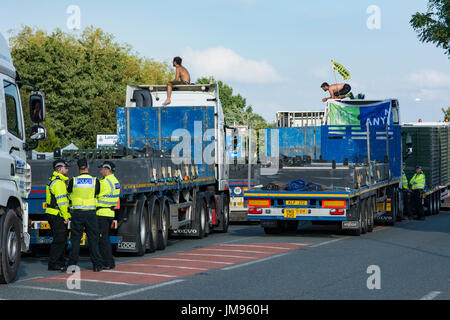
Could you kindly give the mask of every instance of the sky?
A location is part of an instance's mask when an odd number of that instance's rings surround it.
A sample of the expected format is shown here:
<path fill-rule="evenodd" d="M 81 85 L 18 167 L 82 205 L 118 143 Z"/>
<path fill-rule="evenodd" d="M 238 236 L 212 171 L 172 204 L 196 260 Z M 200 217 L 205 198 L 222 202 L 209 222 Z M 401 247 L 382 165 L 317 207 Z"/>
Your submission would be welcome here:
<path fill-rule="evenodd" d="M 320 100 L 327 95 L 319 88 L 322 82 L 342 82 L 342 77 L 333 73 L 330 60 L 335 60 L 347 68 L 351 75 L 350 83 L 353 94 L 364 93 L 367 99 L 398 98 L 400 103 L 401 122 L 424 121 L 440 121 L 444 118 L 441 109 L 450 107 L 450 59 L 444 54 L 444 50 L 432 44 L 421 43 L 409 23 L 413 13 L 426 11 L 428 0 L 347 0 L 343 1 L 313 0 L 173 0 L 169 1 L 137 0 L 120 1 L 112 0 L 44 0 L 36 1 L 22 0 L 3 2 L 0 6 L 0 32 L 8 39 L 10 30 L 19 30 L 22 25 L 34 26 L 50 32 L 57 28 L 77 34 L 91 25 L 114 35 L 117 42 L 130 44 L 139 55 L 161 61 L 171 62 L 174 56 L 181 56 L 185 67 L 190 71 L 192 82 L 199 77 L 213 77 L 231 86 L 236 94 L 241 94 L 254 111 L 269 121 L 274 121 L 276 111 L 322 110 L 325 106 Z M 71 30 L 77 21 L 78 16 L 81 30 Z M 78 15 L 70 7 L 75 6 L 80 10 Z"/>

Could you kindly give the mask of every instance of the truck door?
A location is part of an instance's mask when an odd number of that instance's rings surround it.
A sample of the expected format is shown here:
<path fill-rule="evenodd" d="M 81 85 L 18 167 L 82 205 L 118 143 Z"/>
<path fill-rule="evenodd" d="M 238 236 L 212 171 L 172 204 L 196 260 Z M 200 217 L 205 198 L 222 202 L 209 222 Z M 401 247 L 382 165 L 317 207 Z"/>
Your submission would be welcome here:
<path fill-rule="evenodd" d="M 17 163 L 25 163 L 26 155 L 24 149 L 24 135 L 23 120 L 20 100 L 17 87 L 13 82 L 0 78 L 1 84 L 0 97 L 0 112 L 1 116 L 0 127 L 0 179 L 7 180 L 15 180 L 15 169 Z"/>

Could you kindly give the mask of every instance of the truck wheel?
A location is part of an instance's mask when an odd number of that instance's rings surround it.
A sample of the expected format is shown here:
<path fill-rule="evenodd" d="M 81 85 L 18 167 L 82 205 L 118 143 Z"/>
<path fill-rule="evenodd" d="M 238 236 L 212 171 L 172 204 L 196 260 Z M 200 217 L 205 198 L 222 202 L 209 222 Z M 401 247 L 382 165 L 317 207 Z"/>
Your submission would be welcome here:
<path fill-rule="evenodd" d="M 441 199 L 440 192 L 439 190 L 437 193 L 437 213 L 435 214 L 439 214 L 440 212 L 441 206 L 441 202 L 440 197 Z"/>
<path fill-rule="evenodd" d="M 219 225 L 215 230 L 222 233 L 226 233 L 228 231 L 229 223 L 229 199 L 227 196 L 223 196 L 222 199 L 223 202 L 222 207 L 222 211 L 219 217 L 220 220 Z"/>
<path fill-rule="evenodd" d="M 298 220 L 294 221 L 287 221 L 286 228 L 285 228 L 288 233 L 293 233 L 297 232 L 298 228 L 299 222 Z"/>
<path fill-rule="evenodd" d="M 368 214 L 369 208 L 369 199 L 366 199 L 363 201 L 361 213 L 362 214 L 361 219 L 362 224 L 361 229 L 361 234 L 365 234 L 367 231 L 368 226 L 367 221 L 368 223 L 368 218 L 369 212 Z"/>
<path fill-rule="evenodd" d="M 353 230 L 350 230 L 349 233 L 354 236 L 360 236 L 362 232 L 362 218 L 361 220 L 362 214 L 362 203 L 354 207 L 353 210 L 355 211 L 358 216 L 358 220 L 359 224 L 358 228 Z"/>
<path fill-rule="evenodd" d="M 369 208 L 368 212 L 367 227 L 367 232 L 372 232 L 374 227 L 374 223 L 375 205 L 375 200 L 374 198 L 370 198 L 368 202 L 368 208 Z"/>
<path fill-rule="evenodd" d="M 194 225 L 194 229 L 196 229 L 197 233 L 196 237 L 199 239 L 203 238 L 205 235 L 205 229 L 207 221 L 207 209 L 205 200 L 204 193 L 200 193 L 197 195 L 196 202 L 195 214 Z"/>
<path fill-rule="evenodd" d="M 151 253 L 155 251 L 156 247 L 158 232 L 158 220 L 160 209 L 159 203 L 156 197 L 153 197 L 148 200 L 149 205 L 148 212 L 148 222 L 147 226 L 148 232 L 148 236 L 146 246 L 146 252 Z"/>
<path fill-rule="evenodd" d="M 147 219 L 148 217 L 146 207 L 147 209 L 147 201 L 143 200 L 139 200 L 140 203 L 137 206 L 138 210 L 139 208 L 138 215 L 138 231 L 136 247 L 137 249 L 137 254 L 138 256 L 142 256 L 145 254 L 145 250 L 146 244 L 148 237 L 147 225 L 148 225 Z"/>
<path fill-rule="evenodd" d="M 431 216 L 433 213 L 434 206 L 432 194 L 425 199 L 426 203 L 427 210 L 426 211 L 425 215 L 427 216 Z"/>
<path fill-rule="evenodd" d="M 157 242 L 156 249 L 159 250 L 163 250 L 167 247 L 169 230 L 169 207 L 166 201 L 161 202 L 161 213 L 160 226 L 159 231 L 157 237 Z"/>
<path fill-rule="evenodd" d="M 435 206 L 434 205 L 435 210 L 434 211 L 434 215 L 440 214 L 439 213 L 439 192 L 435 192 L 434 196 L 434 200 Z"/>
<path fill-rule="evenodd" d="M 267 234 L 280 234 L 282 231 L 282 227 L 280 221 L 277 221 L 277 226 L 275 227 L 264 227 L 264 232 Z"/>
<path fill-rule="evenodd" d="M 0 283 L 6 284 L 12 282 L 16 278 L 19 268 L 21 257 L 21 240 L 20 236 L 21 230 L 21 224 L 19 219 L 13 209 L 9 209 L 6 214 L 3 226 L 2 239 L 2 249 L 0 263 Z"/>

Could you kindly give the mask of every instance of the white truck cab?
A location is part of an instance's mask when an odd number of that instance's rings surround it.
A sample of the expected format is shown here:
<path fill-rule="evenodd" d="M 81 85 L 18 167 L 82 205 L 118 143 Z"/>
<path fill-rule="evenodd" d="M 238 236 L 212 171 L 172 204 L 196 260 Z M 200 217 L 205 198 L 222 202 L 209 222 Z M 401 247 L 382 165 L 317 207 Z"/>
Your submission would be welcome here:
<path fill-rule="evenodd" d="M 8 283 L 14 280 L 17 276 L 20 260 L 21 252 L 28 250 L 30 237 L 28 233 L 28 214 L 25 200 L 31 188 L 31 170 L 26 161 L 26 152 L 31 149 L 26 142 L 23 114 L 19 90 L 22 85 L 20 78 L 13 64 L 8 45 L 6 40 L 0 33 L 0 283 Z M 45 139 L 46 134 L 45 128 L 38 124 L 45 119 L 45 109 L 43 95 L 35 91 L 30 98 L 30 108 L 34 115 L 33 120 L 41 120 L 32 128 L 33 140 Z"/>

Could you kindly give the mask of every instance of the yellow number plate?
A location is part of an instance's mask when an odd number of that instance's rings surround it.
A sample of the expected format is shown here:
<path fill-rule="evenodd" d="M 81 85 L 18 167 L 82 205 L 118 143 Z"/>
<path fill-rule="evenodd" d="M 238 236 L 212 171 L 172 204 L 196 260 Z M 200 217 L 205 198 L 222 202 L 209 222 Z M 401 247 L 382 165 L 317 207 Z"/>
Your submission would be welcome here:
<path fill-rule="evenodd" d="M 285 209 L 284 214 L 284 218 L 296 218 L 296 215 L 299 214 L 306 214 L 308 213 L 308 209 Z"/>
<path fill-rule="evenodd" d="M 391 203 L 386 203 L 386 211 L 391 211 Z"/>
<path fill-rule="evenodd" d="M 384 202 L 380 203 L 377 203 L 376 205 L 378 213 L 380 211 L 384 211 Z"/>
<path fill-rule="evenodd" d="M 243 206 L 243 202 L 238 202 L 237 201 L 236 206 L 242 207 Z"/>
<path fill-rule="evenodd" d="M 290 200 L 286 200 L 286 205 L 292 205 L 301 206 L 305 206 L 307 205 L 307 201 Z"/>
<path fill-rule="evenodd" d="M 45 230 L 50 229 L 50 225 L 49 223 L 41 222 L 39 226 L 39 229 L 43 229 Z"/>

